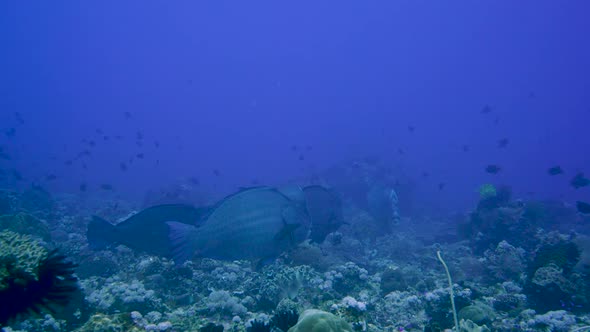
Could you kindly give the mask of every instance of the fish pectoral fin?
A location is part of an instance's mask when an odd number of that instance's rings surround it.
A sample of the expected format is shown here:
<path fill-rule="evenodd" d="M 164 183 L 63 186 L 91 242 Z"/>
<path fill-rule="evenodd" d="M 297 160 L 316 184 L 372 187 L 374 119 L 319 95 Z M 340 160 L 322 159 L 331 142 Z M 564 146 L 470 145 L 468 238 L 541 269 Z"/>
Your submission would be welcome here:
<path fill-rule="evenodd" d="M 284 223 L 282 228 L 274 237 L 275 241 L 280 241 L 287 238 L 293 243 L 295 243 L 294 232 L 299 226 L 300 228 L 300 224 L 289 224 L 283 221 Z"/>

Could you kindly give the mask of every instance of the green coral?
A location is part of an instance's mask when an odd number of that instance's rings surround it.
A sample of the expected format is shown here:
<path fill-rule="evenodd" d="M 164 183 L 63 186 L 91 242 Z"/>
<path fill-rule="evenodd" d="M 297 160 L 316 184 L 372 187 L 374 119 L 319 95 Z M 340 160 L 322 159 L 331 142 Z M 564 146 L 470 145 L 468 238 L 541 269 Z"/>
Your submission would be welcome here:
<path fill-rule="evenodd" d="M 97 331 L 112 332 L 139 332 L 144 330 L 132 325 L 133 324 L 128 313 L 123 314 L 107 315 L 101 314 L 97 314 L 93 316 L 82 326 L 75 330 L 77 332 L 93 332 Z"/>
<path fill-rule="evenodd" d="M 5 230 L 0 233 L 0 290 L 6 288 L 9 279 L 25 283 L 29 280 L 37 280 L 38 267 L 40 262 L 47 257 L 47 250 L 29 236 L 17 234 L 17 233 Z"/>
<path fill-rule="evenodd" d="M 469 320 L 461 320 L 459 323 L 459 331 L 462 332 L 487 332 L 491 330 L 485 325 L 481 326 L 479 326 L 476 324 Z"/>
<path fill-rule="evenodd" d="M 344 320 L 330 313 L 315 309 L 311 309 L 305 311 L 301 316 L 297 324 L 288 330 L 288 332 L 346 332 L 352 332 L 351 326 Z"/>
<path fill-rule="evenodd" d="M 481 199 L 486 199 L 494 197 L 497 195 L 497 191 L 495 186 L 491 184 L 484 184 L 480 186 L 478 191 Z"/>

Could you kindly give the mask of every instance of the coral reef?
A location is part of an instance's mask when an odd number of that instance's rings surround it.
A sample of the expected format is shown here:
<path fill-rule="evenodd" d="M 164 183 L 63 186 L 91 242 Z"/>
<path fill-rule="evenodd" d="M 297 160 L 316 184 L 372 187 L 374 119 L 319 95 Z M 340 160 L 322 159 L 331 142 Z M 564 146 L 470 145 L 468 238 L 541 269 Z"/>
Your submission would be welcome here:
<path fill-rule="evenodd" d="M 1 231 L 0 237 L 0 325 L 4 325 L 10 320 L 31 312 L 38 314 L 43 310 L 54 312 L 55 308 L 67 304 L 70 294 L 77 290 L 77 280 L 73 275 L 75 265 L 65 261 L 65 257 L 59 254 L 56 250 L 48 251 L 31 238 L 25 235 L 21 235 L 8 231 Z"/>
<path fill-rule="evenodd" d="M 343 332 L 347 331 L 352 332 L 351 326 L 343 320 L 327 312 L 313 309 L 309 309 L 302 314 L 297 324 L 288 330 L 288 332 L 304 332 L 308 331 L 327 332 Z"/>

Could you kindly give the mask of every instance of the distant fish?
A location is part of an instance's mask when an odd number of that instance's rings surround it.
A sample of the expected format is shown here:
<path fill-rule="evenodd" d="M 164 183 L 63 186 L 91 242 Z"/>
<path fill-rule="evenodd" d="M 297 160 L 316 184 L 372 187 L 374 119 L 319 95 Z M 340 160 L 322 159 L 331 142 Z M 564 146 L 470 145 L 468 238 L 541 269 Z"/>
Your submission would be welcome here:
<path fill-rule="evenodd" d="M 0 159 L 9 160 L 11 160 L 12 159 L 10 155 L 2 151 L 0 151 Z"/>
<path fill-rule="evenodd" d="M 92 155 L 90 154 L 92 153 L 88 150 L 86 149 L 82 151 L 77 154 L 76 159 L 77 159 L 84 157 Z"/>
<path fill-rule="evenodd" d="M 136 153 L 136 158 L 139 159 L 144 159 L 144 153 L 138 153 L 137 155 Z"/>
<path fill-rule="evenodd" d="M 292 152 L 293 151 L 294 152 L 298 150 L 298 147 L 296 145 L 292 145 L 290 148 Z"/>
<path fill-rule="evenodd" d="M 96 134 L 101 135 L 103 135 L 103 133 L 102 129 L 98 128 L 95 129 Z"/>
<path fill-rule="evenodd" d="M 579 212 L 583 214 L 590 214 L 590 204 L 581 201 L 577 201 L 576 203 L 576 207 Z"/>
<path fill-rule="evenodd" d="M 125 118 L 127 119 L 131 119 L 132 118 L 132 114 L 131 113 L 127 111 L 128 112 L 125 112 L 123 113 Z"/>
<path fill-rule="evenodd" d="M 195 177 L 191 177 L 190 179 L 189 177 L 189 181 L 192 185 L 196 186 L 199 186 L 200 184 L 200 183 L 199 179 Z"/>
<path fill-rule="evenodd" d="M 154 145 L 157 149 L 158 147 L 159 149 L 160 145 L 159 141 L 154 141 Z"/>
<path fill-rule="evenodd" d="M 191 205 L 181 204 L 166 204 L 149 207 L 135 214 L 123 221 L 115 225 L 94 215 L 88 226 L 87 237 L 89 243 L 92 249 L 97 250 L 103 249 L 110 245 L 123 244 L 133 249 L 148 253 L 164 256 L 170 256 L 171 252 L 168 237 L 168 227 L 165 223 L 172 220 L 190 225 L 197 225 L 199 221 L 207 211 L 206 209 L 198 209 Z"/>
<path fill-rule="evenodd" d="M 412 133 L 415 131 L 415 127 L 411 125 L 408 126 L 408 130 L 411 134 Z"/>
<path fill-rule="evenodd" d="M 79 185 L 79 190 L 82 192 L 86 192 L 87 188 L 87 184 L 83 183 Z"/>
<path fill-rule="evenodd" d="M 63 163 L 67 166 L 71 166 L 73 163 L 73 161 L 71 160 L 67 160 Z"/>
<path fill-rule="evenodd" d="M 507 138 L 503 138 L 499 140 L 498 139 L 497 146 L 499 148 L 505 148 L 507 147 L 509 143 L 509 139 Z"/>
<path fill-rule="evenodd" d="M 486 166 L 485 171 L 488 173 L 492 174 L 496 174 L 500 172 L 501 171 L 501 167 L 500 166 L 491 164 L 491 165 Z"/>
<path fill-rule="evenodd" d="M 299 161 L 304 161 L 305 159 L 305 158 L 303 154 L 300 154 L 298 158 Z"/>
<path fill-rule="evenodd" d="M 258 187 L 240 191 L 227 197 L 217 204 L 205 221 L 198 227 L 176 222 L 169 222 L 170 230 L 169 236 L 172 243 L 174 259 L 179 264 L 192 257 L 195 253 L 203 257 L 226 260 L 252 259 L 259 262 L 264 259 L 277 257 L 281 253 L 305 239 L 309 230 L 309 218 L 306 212 L 298 209 L 298 203 L 292 201 L 282 193 L 270 187 Z"/>
<path fill-rule="evenodd" d="M 398 154 L 403 155 L 405 154 L 405 152 L 402 148 L 398 148 L 397 150 Z"/>
<path fill-rule="evenodd" d="M 93 140 L 89 140 L 88 142 L 88 146 L 89 145 L 92 147 L 96 146 L 96 142 Z"/>
<path fill-rule="evenodd" d="M 10 138 L 14 137 L 16 133 L 16 129 L 14 128 L 9 128 L 9 129 L 5 131 L 5 135 Z"/>
<path fill-rule="evenodd" d="M 430 174 L 428 172 L 424 171 L 423 171 L 421 175 L 422 175 L 422 177 L 426 178 L 430 176 Z"/>
<path fill-rule="evenodd" d="M 552 167 L 547 170 L 548 174 L 552 176 L 559 175 L 564 173 L 561 167 L 559 166 L 555 166 L 553 167 Z"/>
<path fill-rule="evenodd" d="M 444 183 L 439 183 L 438 185 L 438 189 L 441 190 L 443 190 L 445 188 L 446 184 L 447 183 L 442 182 Z"/>
<path fill-rule="evenodd" d="M 467 145 L 463 145 L 462 147 L 462 151 L 464 152 L 468 152 L 470 149 L 471 148 Z"/>
<path fill-rule="evenodd" d="M 24 125 L 25 122 L 23 118 L 22 119 L 22 115 L 18 112 L 15 112 L 14 114 L 16 119 L 19 124 L 20 125 Z"/>
<path fill-rule="evenodd" d="M 114 190 L 113 186 L 109 184 L 104 184 L 100 185 L 100 187 L 101 189 L 106 191 L 110 191 Z"/>
<path fill-rule="evenodd" d="M 138 140 L 142 140 L 143 138 L 143 133 L 140 131 L 139 130 L 136 134 L 136 139 Z"/>
<path fill-rule="evenodd" d="M 576 189 L 578 189 L 589 185 L 590 184 L 590 180 L 587 178 L 585 178 L 583 173 L 578 173 L 570 182 L 571 186 L 572 186 Z"/>
<path fill-rule="evenodd" d="M 110 140 L 110 137 L 106 135 L 104 137 L 103 135 L 103 140 L 106 141 Z"/>
<path fill-rule="evenodd" d="M 491 112 L 492 112 L 492 108 L 488 105 L 486 105 L 481 109 L 481 113 L 483 114 L 487 114 Z"/>
<path fill-rule="evenodd" d="M 316 185 L 312 185 L 303 188 L 306 202 L 307 210 L 310 216 L 311 222 L 311 231 L 309 237 L 311 241 L 318 243 L 322 243 L 328 234 L 337 230 L 344 222 L 342 207 L 342 202 L 338 196 L 333 192 L 322 186 Z"/>
<path fill-rule="evenodd" d="M 45 179 L 47 181 L 52 181 L 57 179 L 57 176 L 54 174 L 50 174 L 46 176 Z"/>
<path fill-rule="evenodd" d="M 221 175 L 220 171 L 218 169 L 214 169 L 213 172 L 214 175 L 218 177 Z"/>
<path fill-rule="evenodd" d="M 119 166 L 121 171 L 127 171 L 128 167 L 127 166 L 124 162 L 121 162 Z"/>

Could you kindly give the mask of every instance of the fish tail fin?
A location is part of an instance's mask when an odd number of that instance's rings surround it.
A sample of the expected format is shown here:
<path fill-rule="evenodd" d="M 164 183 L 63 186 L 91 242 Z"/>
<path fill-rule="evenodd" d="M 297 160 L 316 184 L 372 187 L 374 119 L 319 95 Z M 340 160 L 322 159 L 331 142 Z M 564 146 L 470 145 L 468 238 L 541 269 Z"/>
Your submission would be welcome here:
<path fill-rule="evenodd" d="M 87 239 L 89 244 L 92 249 L 97 250 L 101 250 L 105 248 L 109 245 L 116 242 L 116 237 L 115 226 L 106 220 L 96 216 L 92 216 L 92 219 L 88 225 L 87 235 Z"/>
<path fill-rule="evenodd" d="M 176 264 L 181 264 L 190 259 L 191 259 L 195 251 L 194 248 L 193 241 L 191 241 L 191 237 L 196 229 L 194 226 L 174 221 L 170 221 L 166 223 L 169 228 L 169 237 L 172 253 L 173 258 Z"/>

